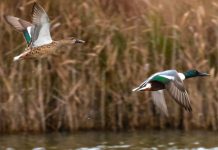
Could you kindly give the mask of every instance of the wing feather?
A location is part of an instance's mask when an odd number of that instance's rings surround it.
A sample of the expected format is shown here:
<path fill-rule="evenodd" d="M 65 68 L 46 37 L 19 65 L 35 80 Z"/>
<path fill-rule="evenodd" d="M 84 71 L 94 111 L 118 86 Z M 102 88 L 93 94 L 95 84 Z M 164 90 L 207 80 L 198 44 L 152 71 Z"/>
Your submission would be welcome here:
<path fill-rule="evenodd" d="M 28 32 L 28 28 L 32 28 L 33 26 L 34 25 L 29 22 L 19 18 L 13 16 L 9 16 L 5 15 L 4 17 L 7 23 L 12 26 L 15 30 L 17 30 L 24 33 L 23 34 L 23 35 L 28 45 L 30 44 L 31 40 L 31 35 L 29 31 Z"/>
<path fill-rule="evenodd" d="M 33 25 L 29 22 L 13 16 L 9 16 L 5 15 L 4 17 L 6 22 L 14 28 L 19 31 L 27 30 L 25 29 L 28 27 Z"/>
<path fill-rule="evenodd" d="M 168 113 L 167 107 L 164 96 L 163 91 L 164 90 L 159 90 L 157 91 L 152 91 L 152 97 L 155 105 L 167 116 L 169 116 Z"/>
<path fill-rule="evenodd" d="M 178 74 L 176 77 L 175 75 L 175 80 L 171 80 L 171 82 L 167 83 L 165 86 L 170 95 L 171 95 L 176 102 L 182 106 L 188 111 L 192 111 L 191 105 L 187 91 L 186 91 L 182 81 L 179 77 Z"/>
<path fill-rule="evenodd" d="M 50 27 L 49 18 L 46 13 L 45 11 L 39 4 L 35 3 L 34 4 L 32 12 L 32 20 L 34 25 L 34 29 L 32 33 L 31 31 L 32 37 L 32 46 L 35 47 L 51 43 L 52 41 L 52 39 L 50 33 Z"/>

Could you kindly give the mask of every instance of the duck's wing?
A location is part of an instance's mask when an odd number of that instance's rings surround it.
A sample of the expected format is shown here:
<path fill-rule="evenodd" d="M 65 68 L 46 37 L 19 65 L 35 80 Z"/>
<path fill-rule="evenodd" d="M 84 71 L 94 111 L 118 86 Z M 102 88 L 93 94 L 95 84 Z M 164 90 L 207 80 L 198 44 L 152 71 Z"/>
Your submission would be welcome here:
<path fill-rule="evenodd" d="M 192 111 L 191 105 L 188 94 L 184 86 L 183 82 L 180 78 L 177 72 L 176 73 L 175 72 L 173 76 L 174 78 L 175 79 L 171 79 L 166 85 L 165 83 L 165 87 L 169 93 L 177 103 L 184 107 L 187 111 Z"/>
<path fill-rule="evenodd" d="M 35 3 L 34 2 L 32 13 L 32 20 L 34 25 L 34 29 L 31 32 L 32 37 L 32 41 L 31 46 L 35 47 L 40 46 L 51 43 L 52 41 L 52 39 L 50 33 L 50 26 L 49 19 L 45 11 L 39 4 Z"/>
<path fill-rule="evenodd" d="M 6 22 L 14 28 L 14 29 L 23 33 L 24 38 L 28 45 L 30 44 L 31 40 L 31 28 L 33 28 L 33 24 L 32 24 L 29 22 L 19 18 L 12 16 L 5 15 L 4 17 Z"/>
<path fill-rule="evenodd" d="M 155 105 L 168 117 L 168 112 L 167 107 L 164 96 L 163 90 L 159 90 L 157 91 L 152 91 L 152 97 Z"/>

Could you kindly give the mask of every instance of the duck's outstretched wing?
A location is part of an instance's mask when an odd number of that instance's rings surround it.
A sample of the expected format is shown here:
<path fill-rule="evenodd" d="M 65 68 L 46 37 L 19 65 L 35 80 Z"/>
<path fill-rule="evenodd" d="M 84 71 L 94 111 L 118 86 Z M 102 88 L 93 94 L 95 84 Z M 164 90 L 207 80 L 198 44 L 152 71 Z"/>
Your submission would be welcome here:
<path fill-rule="evenodd" d="M 39 4 L 35 3 L 34 2 L 32 13 L 32 20 L 34 25 L 34 29 L 32 32 L 31 30 L 32 40 L 31 46 L 35 47 L 40 46 L 51 43 L 52 41 L 52 39 L 50 33 L 50 26 L 49 19 L 45 11 Z"/>
<path fill-rule="evenodd" d="M 30 44 L 31 40 L 31 28 L 33 28 L 33 24 L 32 24 L 29 22 L 19 18 L 12 16 L 5 15 L 4 17 L 6 22 L 10 25 L 16 30 L 22 32 L 26 42 L 27 42 L 28 46 Z"/>
<path fill-rule="evenodd" d="M 152 97 L 155 105 L 168 117 L 168 112 L 167 107 L 164 96 L 163 90 L 159 90 L 157 91 L 152 91 Z"/>
<path fill-rule="evenodd" d="M 174 79 L 173 79 L 168 83 L 165 85 L 165 87 L 169 93 L 177 103 L 184 107 L 187 111 L 192 111 L 191 105 L 187 91 L 185 89 L 183 82 L 180 78 L 176 72 L 174 75 Z"/>

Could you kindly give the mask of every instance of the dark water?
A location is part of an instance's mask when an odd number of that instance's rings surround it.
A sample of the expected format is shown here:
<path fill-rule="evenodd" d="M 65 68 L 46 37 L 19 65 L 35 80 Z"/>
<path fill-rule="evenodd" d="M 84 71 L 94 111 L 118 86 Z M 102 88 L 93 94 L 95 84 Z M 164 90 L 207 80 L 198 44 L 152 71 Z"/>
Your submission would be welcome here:
<path fill-rule="evenodd" d="M 126 149 L 132 150 L 161 149 L 218 149 L 218 132 L 192 131 L 193 132 L 170 131 L 138 131 L 136 132 L 118 132 L 120 133 L 112 132 L 77 132 L 69 134 L 70 133 L 61 133 L 38 135 L 21 134 L 17 135 L 0 135 L 0 150 L 30 150 L 35 148 L 37 150 L 41 150 L 40 147 L 43 149 L 50 150 L 103 150 L 107 149 L 114 150 Z"/>

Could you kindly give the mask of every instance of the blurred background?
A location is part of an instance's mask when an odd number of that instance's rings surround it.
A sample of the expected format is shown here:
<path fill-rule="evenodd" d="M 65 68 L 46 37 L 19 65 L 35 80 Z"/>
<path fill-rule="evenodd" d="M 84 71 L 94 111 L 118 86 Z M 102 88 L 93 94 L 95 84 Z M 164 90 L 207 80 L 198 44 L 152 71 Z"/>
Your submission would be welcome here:
<path fill-rule="evenodd" d="M 168 0 L 77 0 L 40 0 L 36 1 L 46 10 L 51 22 L 51 32 L 53 39 L 57 40 L 68 37 L 75 37 L 86 41 L 85 45 L 73 46 L 66 46 L 62 48 L 59 57 L 51 57 L 39 60 L 31 60 L 16 62 L 12 61 L 14 56 L 22 52 L 26 46 L 22 34 L 15 31 L 4 21 L 3 15 L 6 14 L 19 17 L 26 20 L 31 21 L 31 11 L 34 1 L 26 0 L 0 0 L 0 115 L 0 133 L 43 133 L 61 131 L 67 133 L 73 133 L 77 131 L 93 131 L 98 130 L 99 134 L 107 134 L 99 131 L 130 131 L 134 134 L 136 130 L 145 131 L 149 129 L 161 130 L 162 136 L 170 131 L 179 129 L 179 134 L 193 130 L 216 131 L 218 127 L 218 78 L 217 74 L 218 68 L 218 2 L 214 0 L 176 0 L 172 1 Z M 151 100 L 150 92 L 132 92 L 132 88 L 138 85 L 150 75 L 161 70 L 174 69 L 182 72 L 192 69 L 210 73 L 210 77 L 192 79 L 184 81 L 191 100 L 193 111 L 190 113 L 185 111 L 166 93 L 166 101 L 169 112 L 169 119 L 160 113 Z"/>

